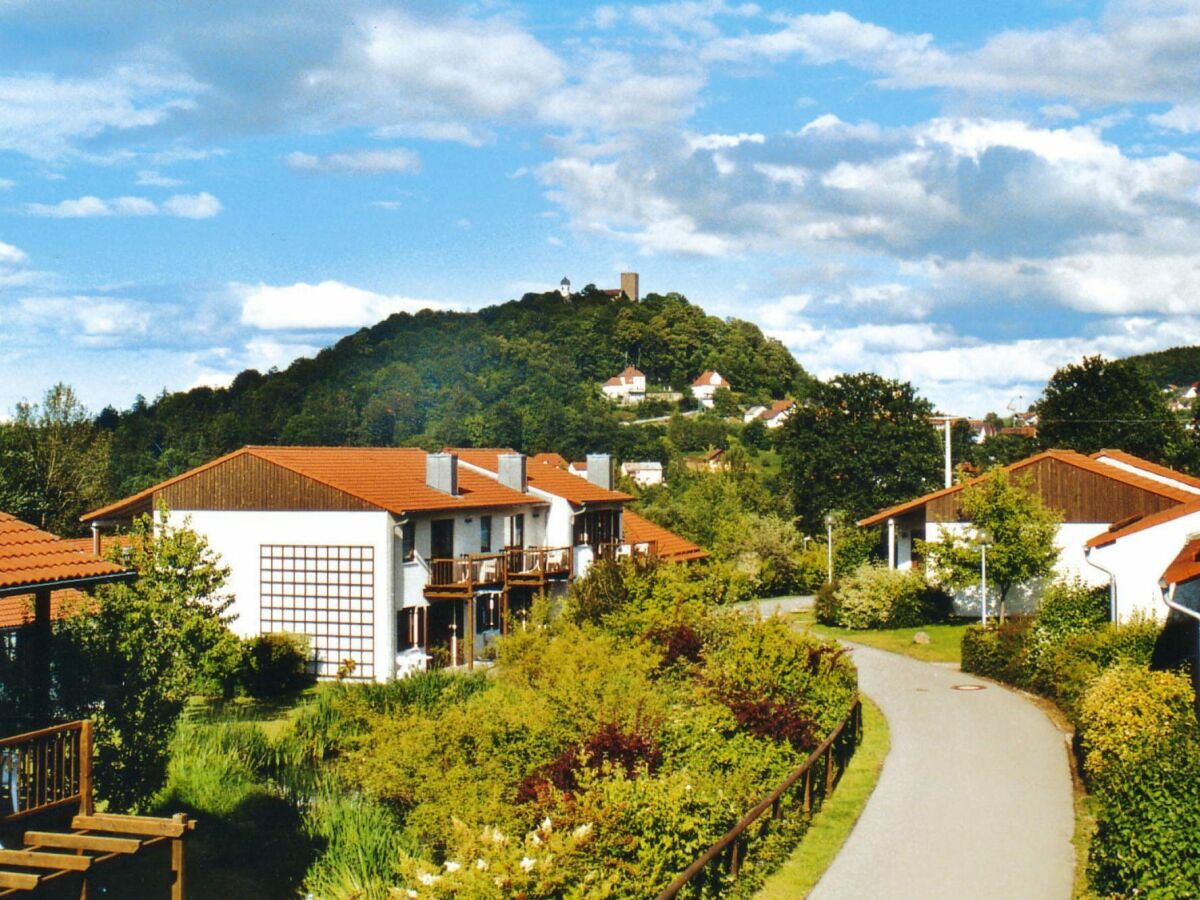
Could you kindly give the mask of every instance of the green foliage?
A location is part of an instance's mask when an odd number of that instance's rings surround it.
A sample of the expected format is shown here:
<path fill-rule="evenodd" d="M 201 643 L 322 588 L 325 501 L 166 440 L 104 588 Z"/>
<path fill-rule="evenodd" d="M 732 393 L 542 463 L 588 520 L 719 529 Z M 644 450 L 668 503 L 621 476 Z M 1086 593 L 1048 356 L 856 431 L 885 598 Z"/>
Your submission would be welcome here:
<path fill-rule="evenodd" d="M 297 690 L 312 680 L 307 671 L 307 665 L 310 653 L 308 637 L 302 635 L 273 633 L 256 636 L 246 642 L 242 680 L 249 695 L 255 697 L 274 697 Z"/>
<path fill-rule="evenodd" d="M 1054 681 L 1048 677 L 1047 663 L 1052 653 L 1062 646 L 1065 640 L 1075 634 L 1097 630 L 1109 620 L 1110 608 L 1109 590 L 1107 586 L 1092 587 L 1077 579 L 1071 581 L 1056 581 L 1046 589 L 1030 634 L 1028 653 L 1028 660 L 1034 685 L 1044 692 L 1052 690 Z"/>
<path fill-rule="evenodd" d="M 107 484 L 111 442 L 109 434 L 98 428 L 71 388 L 60 382 L 48 390 L 42 404 L 18 403 L 10 421 L 0 423 L 0 509 L 55 534 L 70 536 L 82 533 L 80 516 L 103 503 L 108 494 Z"/>
<path fill-rule="evenodd" d="M 597 386 L 635 358 L 651 383 L 684 390 L 704 368 L 717 368 L 750 403 L 792 393 L 808 378 L 785 347 L 748 322 L 709 316 L 678 294 L 650 294 L 640 302 L 616 301 L 597 292 L 582 292 L 565 303 L 557 293 L 537 294 L 472 313 L 423 311 L 415 315 L 399 314 L 347 337 L 310 359 L 300 359 L 281 372 L 244 371 L 225 389 L 200 388 L 139 401 L 125 413 L 107 409 L 101 419 L 113 434 L 112 481 L 122 496 L 245 444 L 296 443 L 441 446 L 511 446 L 524 451 L 558 451 L 572 459 L 603 446 L 623 458 L 666 460 L 662 428 L 618 427 L 631 414 L 604 400 Z M 716 416 L 715 431 L 728 431 Z"/>
<path fill-rule="evenodd" d="M 1058 369 L 1048 383 L 1037 406 L 1039 438 L 1045 446 L 1072 449 L 1087 454 L 1106 448 L 1117 448 L 1159 463 L 1171 463 L 1190 442 L 1179 419 L 1170 411 L 1162 392 L 1139 363 L 1133 360 L 1106 360 L 1098 355 Z"/>
<path fill-rule="evenodd" d="M 745 574 L 756 586 L 756 593 L 761 596 L 779 596 L 794 593 L 807 588 L 813 583 L 811 567 L 805 568 L 801 537 L 791 522 L 779 516 L 750 514 L 720 522 L 714 550 L 719 558 L 729 560 L 737 570 Z"/>
<path fill-rule="evenodd" d="M 1089 875 L 1093 888 L 1103 895 L 1143 895 L 1167 898 L 1194 897 L 1200 878 L 1200 852 L 1195 839 L 1200 830 L 1200 731 L 1196 721 L 1194 693 L 1189 679 L 1182 674 L 1150 671 L 1136 666 L 1119 665 L 1099 676 L 1081 701 L 1080 741 L 1085 774 L 1097 806 L 1097 828 L 1089 855 Z"/>
<path fill-rule="evenodd" d="M 844 375 L 812 386 L 807 403 L 799 405 L 780 430 L 778 440 L 797 518 L 803 531 L 814 534 L 824 531 L 824 517 L 830 510 L 845 510 L 855 520 L 877 509 L 935 489 L 942 456 L 938 437 L 927 421 L 932 409 L 928 401 L 919 398 L 911 384 L 892 381 L 873 374 Z"/>
<path fill-rule="evenodd" d="M 1027 686 L 1029 678 L 1028 654 L 1032 621 L 1026 618 L 1015 618 L 1004 622 L 992 624 L 987 627 L 976 625 L 971 626 L 963 633 L 961 670 L 1021 687 Z"/>
<path fill-rule="evenodd" d="M 990 589 L 993 585 L 999 594 L 1000 616 L 1004 617 L 1006 598 L 1013 587 L 1047 576 L 1052 572 L 1059 556 L 1059 550 L 1055 543 L 1061 516 L 1043 503 L 1039 495 L 1020 482 L 1013 480 L 1005 470 L 997 469 L 980 482 L 965 487 L 959 494 L 959 503 L 963 516 L 972 523 L 974 533 L 970 536 L 951 530 L 943 530 L 940 538 L 924 543 L 920 549 L 929 556 L 934 577 L 946 587 L 961 588 L 979 584 L 981 574 L 981 550 L 978 537 L 981 532 L 990 533 L 991 545 L 987 550 L 987 575 Z"/>
<path fill-rule="evenodd" d="M 303 834 L 323 849 L 306 872 L 302 889 L 310 896 L 340 900 L 389 900 L 406 850 L 415 849 L 403 832 L 401 823 L 387 807 L 374 800 L 346 792 L 340 782 L 328 781 L 321 786 L 308 804 L 303 821 Z"/>
<path fill-rule="evenodd" d="M 148 516 L 135 521 L 127 550 L 114 550 L 140 574 L 133 583 L 102 586 L 96 593 L 96 604 L 58 623 L 55 678 L 58 713 L 69 717 L 90 716 L 96 724 L 96 787 L 98 796 L 120 810 L 142 807 L 162 785 L 166 776 L 169 743 L 195 678 L 211 650 L 223 646 L 227 632 L 222 616 L 233 600 L 223 592 L 228 570 L 221 566 L 203 538 L 186 528 L 162 522 L 157 533 Z"/>
<path fill-rule="evenodd" d="M 864 563 L 849 576 L 839 581 L 834 590 L 822 592 L 817 611 L 818 620 L 828 624 L 855 629 L 900 628 L 944 620 L 949 615 L 950 599 L 939 590 L 928 585 L 919 571 L 890 569 L 883 565 Z"/>

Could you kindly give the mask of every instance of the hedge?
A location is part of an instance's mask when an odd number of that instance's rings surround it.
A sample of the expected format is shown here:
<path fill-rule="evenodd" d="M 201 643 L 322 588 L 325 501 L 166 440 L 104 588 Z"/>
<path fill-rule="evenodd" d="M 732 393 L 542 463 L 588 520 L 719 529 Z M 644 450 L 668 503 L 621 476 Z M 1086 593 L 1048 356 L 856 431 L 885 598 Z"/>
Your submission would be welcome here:
<path fill-rule="evenodd" d="M 823 588 L 816 601 L 816 613 L 818 620 L 824 623 L 854 629 L 895 628 L 916 626 L 947 619 L 951 608 L 950 596 L 926 583 L 920 572 L 890 569 L 881 565 L 868 563 L 860 566 L 834 588 Z"/>
<path fill-rule="evenodd" d="M 986 626 L 970 625 L 963 634 L 961 667 L 963 671 L 991 678 L 1020 687 L 1026 687 L 1029 682 L 1028 653 L 1032 621 L 1027 618 L 1010 618 L 1005 623 Z"/>

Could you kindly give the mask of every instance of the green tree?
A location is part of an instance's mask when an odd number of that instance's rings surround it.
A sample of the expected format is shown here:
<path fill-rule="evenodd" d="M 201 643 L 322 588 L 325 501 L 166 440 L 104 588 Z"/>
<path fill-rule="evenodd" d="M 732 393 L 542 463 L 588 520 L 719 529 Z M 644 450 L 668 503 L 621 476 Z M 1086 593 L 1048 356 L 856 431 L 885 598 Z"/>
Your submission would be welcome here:
<path fill-rule="evenodd" d="M 135 521 L 126 549 L 115 547 L 111 558 L 134 568 L 140 576 L 132 583 L 101 586 L 93 602 L 58 624 L 55 683 L 58 705 L 65 716 L 90 716 L 96 724 L 96 787 L 98 796 L 118 810 L 142 808 L 165 781 L 169 744 L 197 674 L 205 669 L 208 657 L 224 653 L 231 638 L 224 618 L 233 598 L 223 591 L 229 573 L 201 535 L 165 521 L 156 528 L 148 516 Z"/>
<path fill-rule="evenodd" d="M 868 373 L 841 376 L 814 386 L 806 403 L 799 405 L 780 430 L 778 443 L 796 514 L 802 530 L 816 535 L 824 532 L 824 517 L 830 510 L 842 510 L 857 518 L 875 510 L 937 488 L 943 460 L 938 434 L 927 422 L 932 410 L 928 401 L 918 397 L 912 385 Z"/>
<path fill-rule="evenodd" d="M 90 414 L 69 386 L 59 383 L 49 390 L 41 404 L 19 403 L 15 409 L 12 421 L 0 426 L 0 508 L 55 534 L 70 535 L 82 533 L 79 517 L 89 509 L 101 505 L 107 496 L 106 486 L 111 440 L 108 433 L 97 428 Z"/>
<path fill-rule="evenodd" d="M 1020 482 L 1012 480 L 1004 469 L 996 469 L 980 481 L 966 487 L 960 492 L 959 503 L 963 517 L 972 523 L 973 529 L 970 535 L 944 529 L 939 538 L 923 543 L 920 548 L 928 556 L 935 579 L 946 588 L 963 588 L 981 583 L 981 535 L 989 535 L 991 542 L 987 550 L 987 574 L 989 586 L 994 586 L 999 598 L 1000 620 L 1004 621 L 1007 599 L 1013 587 L 1051 575 L 1060 553 L 1055 543 L 1061 518 L 1057 511 L 1045 506 L 1039 495 Z"/>
<path fill-rule="evenodd" d="M 1163 394 L 1138 363 L 1130 360 L 1107 361 L 1098 355 L 1058 369 L 1051 378 L 1037 404 L 1039 438 L 1044 446 L 1075 450 L 1087 454 L 1106 448 L 1120 449 L 1156 462 L 1170 463 L 1186 451 L 1188 441 L 1181 422 L 1169 409 Z"/>

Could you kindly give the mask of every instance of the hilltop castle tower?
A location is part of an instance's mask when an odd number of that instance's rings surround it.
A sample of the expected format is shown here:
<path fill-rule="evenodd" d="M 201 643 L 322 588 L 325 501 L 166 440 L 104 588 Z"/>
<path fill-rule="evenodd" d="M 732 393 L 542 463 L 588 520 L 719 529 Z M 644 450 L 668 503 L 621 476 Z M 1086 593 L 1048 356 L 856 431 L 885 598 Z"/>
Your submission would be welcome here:
<path fill-rule="evenodd" d="M 565 299 L 569 299 L 570 295 L 570 282 L 568 277 L 564 276 L 560 283 L 559 290 L 560 295 Z"/>

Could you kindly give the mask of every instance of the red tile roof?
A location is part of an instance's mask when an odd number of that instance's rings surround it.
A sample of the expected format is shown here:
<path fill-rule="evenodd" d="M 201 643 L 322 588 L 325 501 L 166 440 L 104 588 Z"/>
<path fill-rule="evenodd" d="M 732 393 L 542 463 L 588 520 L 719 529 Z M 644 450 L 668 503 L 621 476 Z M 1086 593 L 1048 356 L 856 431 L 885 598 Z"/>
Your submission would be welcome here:
<path fill-rule="evenodd" d="M 760 418 L 767 420 L 773 419 L 782 414 L 791 410 L 795 405 L 794 400 L 786 399 L 774 401 L 771 406 L 760 413 Z"/>
<path fill-rule="evenodd" d="M 503 486 L 491 478 L 460 468 L 458 481 L 459 495 L 453 497 L 426 485 L 426 452 L 411 448 L 306 447 L 247 447 L 84 516 L 85 521 L 119 514 L 147 501 L 158 491 L 242 454 L 254 456 L 395 514 L 441 510 L 490 508 L 517 505 L 546 505 L 541 502 Z"/>
<path fill-rule="evenodd" d="M 618 386 L 631 385 L 635 378 L 645 378 L 644 374 L 635 367 L 631 365 L 626 367 L 620 374 L 609 379 L 603 384 L 606 386 Z"/>
<path fill-rule="evenodd" d="M 1200 537 L 1187 542 L 1177 556 L 1169 565 L 1161 578 L 1169 584 L 1178 584 L 1200 577 Z"/>
<path fill-rule="evenodd" d="M 567 460 L 558 453 L 546 452 L 541 452 L 530 457 L 530 462 L 549 464 L 561 469 L 566 469 L 569 464 Z"/>
<path fill-rule="evenodd" d="M 693 386 L 707 386 L 728 387 L 729 383 L 718 373 L 712 370 L 707 370 L 694 380 Z"/>
<path fill-rule="evenodd" d="M 1052 459 L 1173 500 L 1185 505 L 1198 497 L 1194 493 L 1117 468 L 1073 451 L 1051 449 L 1004 467 L 1007 472 L 1015 472 L 1041 461 Z M 944 488 L 880 511 L 858 522 L 859 527 L 868 527 L 923 506 L 933 500 L 956 493 L 969 485 L 977 484 L 989 477 L 986 473 L 966 482 Z"/>
<path fill-rule="evenodd" d="M 547 463 L 530 460 L 527 466 L 527 475 L 530 486 L 565 499 L 575 505 L 592 502 L 624 502 L 634 500 L 632 496 L 622 492 L 604 489 L 585 479 Z M 514 450 L 503 448 L 464 448 L 448 451 L 458 453 L 462 461 L 494 473 L 499 469 L 498 457 L 502 454 L 514 453 Z"/>
<path fill-rule="evenodd" d="M 33 595 L 18 595 L 0 598 L 0 630 L 22 627 L 34 623 Z M 89 594 L 71 589 L 52 590 L 50 600 L 50 620 L 55 621 L 65 618 L 82 610 L 94 608 L 95 600 Z"/>
<path fill-rule="evenodd" d="M 699 546 L 629 510 L 624 510 L 623 515 L 624 540 L 630 543 L 655 542 L 658 556 L 669 561 L 689 561 L 707 558 L 710 554 Z"/>
<path fill-rule="evenodd" d="M 127 570 L 118 565 L 77 549 L 68 542 L 5 513 L 0 513 L 0 593 L 12 594 L 23 588 L 31 589 L 78 581 L 100 583 L 126 574 Z"/>

